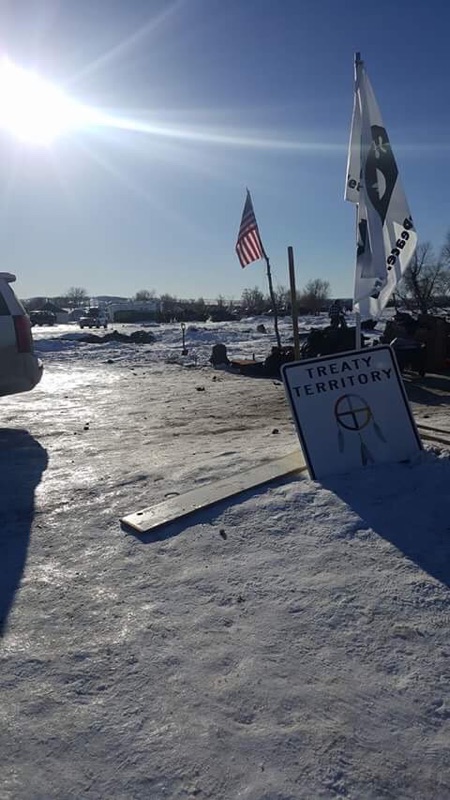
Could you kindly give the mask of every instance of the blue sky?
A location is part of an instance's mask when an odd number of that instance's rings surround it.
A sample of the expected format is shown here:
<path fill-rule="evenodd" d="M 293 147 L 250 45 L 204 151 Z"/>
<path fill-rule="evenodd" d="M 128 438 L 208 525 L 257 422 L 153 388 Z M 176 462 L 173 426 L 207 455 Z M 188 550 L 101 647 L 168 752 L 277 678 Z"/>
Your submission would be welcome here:
<path fill-rule="evenodd" d="M 233 251 L 247 185 L 251 189 L 263 241 L 272 263 L 274 283 L 288 285 L 287 245 L 294 246 L 298 287 L 314 276 L 329 280 L 334 296 L 352 296 L 354 254 L 354 208 L 342 200 L 353 95 L 353 52 L 360 49 L 389 133 L 410 207 L 422 242 L 430 239 L 438 250 L 450 226 L 450 49 L 448 45 L 450 6 L 443 0 L 425 2 L 330 0 L 110 0 L 5 0 L 0 7 L 0 47 L 15 63 L 35 69 L 84 104 L 125 119 L 135 119 L 154 131 L 147 133 L 105 128 L 73 131 L 46 148 L 31 147 L 0 131 L 0 241 L 3 269 L 17 273 L 19 295 L 56 295 L 75 285 L 85 287 L 90 294 L 132 295 L 142 287 L 183 297 L 240 297 L 243 288 L 257 285 L 266 291 L 265 265 L 260 261 L 242 270 Z"/>

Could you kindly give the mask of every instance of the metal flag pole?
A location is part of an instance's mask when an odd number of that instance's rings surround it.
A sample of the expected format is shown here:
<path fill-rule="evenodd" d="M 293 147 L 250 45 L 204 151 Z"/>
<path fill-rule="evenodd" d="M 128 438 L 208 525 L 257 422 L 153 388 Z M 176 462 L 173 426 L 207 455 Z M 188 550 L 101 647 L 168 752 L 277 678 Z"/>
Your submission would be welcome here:
<path fill-rule="evenodd" d="M 355 349 L 357 350 L 361 349 L 362 344 L 361 337 L 361 316 L 358 304 L 358 310 L 355 311 Z M 355 78 L 355 91 L 356 91 L 358 75 L 357 74 L 357 69 L 359 65 L 363 63 L 361 59 L 361 55 L 360 52 L 355 52 L 354 60 Z M 356 234 L 356 242 L 358 242 L 358 203 L 355 208 L 356 216 L 356 222 L 355 226 Z"/>
<path fill-rule="evenodd" d="M 361 315 L 358 309 L 355 313 L 355 349 L 359 350 L 362 346 L 361 335 Z"/>

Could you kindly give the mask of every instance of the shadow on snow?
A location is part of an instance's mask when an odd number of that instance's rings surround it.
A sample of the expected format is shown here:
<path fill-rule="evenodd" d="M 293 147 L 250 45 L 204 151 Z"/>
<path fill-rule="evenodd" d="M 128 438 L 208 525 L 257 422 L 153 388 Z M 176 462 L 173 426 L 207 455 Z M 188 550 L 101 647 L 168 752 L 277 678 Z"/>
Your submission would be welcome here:
<path fill-rule="evenodd" d="M 420 456 L 418 462 L 411 464 L 386 464 L 357 471 L 347 475 L 330 477 L 321 482 L 325 489 L 330 490 L 358 515 L 362 522 L 361 528 L 371 528 L 375 533 L 391 543 L 409 559 L 414 562 L 425 572 L 450 588 L 450 458 L 427 451 Z"/>
<path fill-rule="evenodd" d="M 34 494 L 48 463 L 47 452 L 27 431 L 15 429 L 0 429 L 0 636 L 5 633 L 7 618 L 13 604 L 15 595 L 20 583 L 26 560 L 31 527 L 34 515 Z"/>
<path fill-rule="evenodd" d="M 409 374 L 403 376 L 404 385 L 409 401 L 432 406 L 450 404 L 450 380 L 448 375 L 428 375 L 425 377 L 416 377 Z"/>

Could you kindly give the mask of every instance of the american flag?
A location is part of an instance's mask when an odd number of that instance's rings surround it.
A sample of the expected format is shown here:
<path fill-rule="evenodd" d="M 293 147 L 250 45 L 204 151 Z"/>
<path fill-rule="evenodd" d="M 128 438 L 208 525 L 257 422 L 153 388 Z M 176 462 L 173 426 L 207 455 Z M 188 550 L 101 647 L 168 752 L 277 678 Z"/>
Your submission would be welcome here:
<path fill-rule="evenodd" d="M 245 203 L 236 246 L 236 250 L 241 266 L 244 267 L 255 261 L 265 257 L 264 249 L 261 240 L 250 194 L 247 189 L 247 195 Z"/>

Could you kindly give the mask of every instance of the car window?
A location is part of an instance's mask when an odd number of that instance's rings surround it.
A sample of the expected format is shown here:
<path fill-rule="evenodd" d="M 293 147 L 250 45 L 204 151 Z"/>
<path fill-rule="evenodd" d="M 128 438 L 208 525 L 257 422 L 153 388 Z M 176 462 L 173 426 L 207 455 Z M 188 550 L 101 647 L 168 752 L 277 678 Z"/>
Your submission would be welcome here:
<path fill-rule="evenodd" d="M 10 312 L 7 304 L 5 299 L 3 295 L 0 290 L 0 316 L 3 316 L 10 315 L 11 312 Z"/>

